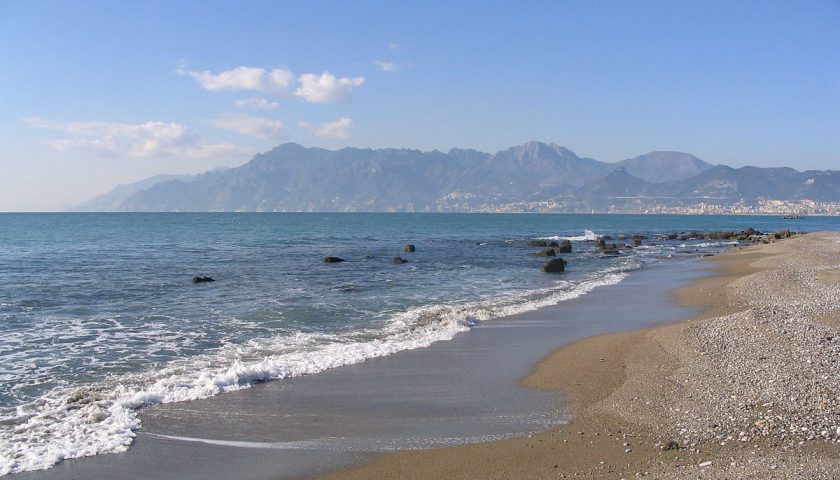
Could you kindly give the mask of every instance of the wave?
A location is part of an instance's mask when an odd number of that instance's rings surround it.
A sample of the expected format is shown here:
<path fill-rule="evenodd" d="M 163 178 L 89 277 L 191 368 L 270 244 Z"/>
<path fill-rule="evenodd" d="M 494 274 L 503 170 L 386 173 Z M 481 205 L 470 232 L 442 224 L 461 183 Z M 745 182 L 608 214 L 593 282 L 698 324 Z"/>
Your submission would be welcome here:
<path fill-rule="evenodd" d="M 593 273 L 588 279 L 578 282 L 561 281 L 551 290 L 537 290 L 513 293 L 501 299 L 414 308 L 392 315 L 380 329 L 361 329 L 340 334 L 303 333 L 251 340 L 241 345 L 228 345 L 213 353 L 173 363 L 159 370 L 122 376 L 98 384 L 72 388 L 56 388 L 35 401 L 18 407 L 14 413 L 0 417 L 0 474 L 49 468 L 65 459 L 125 451 L 130 445 L 140 424 L 138 409 L 149 405 L 200 399 L 226 392 L 247 388 L 258 382 L 318 373 L 325 370 L 407 350 L 426 347 L 436 342 L 450 339 L 480 322 L 537 309 L 581 296 L 598 287 L 619 283 L 627 276 L 622 268 Z"/>
<path fill-rule="evenodd" d="M 706 242 L 694 244 L 688 244 L 684 243 L 680 244 L 680 248 L 690 248 L 688 247 L 703 248 L 717 247 L 728 246 L 734 246 L 740 243 L 736 241 L 724 241 L 722 242 Z"/>
<path fill-rule="evenodd" d="M 540 237 L 540 239 L 545 240 L 552 240 L 557 241 L 561 240 L 580 241 L 592 241 L 596 240 L 600 236 L 591 230 L 585 229 L 583 235 L 575 236 L 558 236 L 544 237 Z"/>

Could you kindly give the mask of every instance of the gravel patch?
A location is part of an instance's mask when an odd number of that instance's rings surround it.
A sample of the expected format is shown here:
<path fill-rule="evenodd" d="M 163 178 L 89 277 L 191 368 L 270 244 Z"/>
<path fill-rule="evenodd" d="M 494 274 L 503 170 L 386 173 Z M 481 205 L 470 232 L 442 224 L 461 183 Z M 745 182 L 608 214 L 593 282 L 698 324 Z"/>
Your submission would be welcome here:
<path fill-rule="evenodd" d="M 840 234 L 829 233 L 796 238 L 762 248 L 784 254 L 764 258 L 754 264 L 765 269 L 737 280 L 727 287 L 727 302 L 740 310 L 725 316 L 687 323 L 652 338 L 659 350 L 643 354 L 661 357 L 653 369 L 627 372 L 628 381 L 600 406 L 621 417 L 648 425 L 658 434 L 660 446 L 674 441 L 685 461 L 659 473 L 671 478 L 839 478 L 840 457 L 840 351 Z M 702 462 L 707 450 L 716 450 L 715 459 Z"/>

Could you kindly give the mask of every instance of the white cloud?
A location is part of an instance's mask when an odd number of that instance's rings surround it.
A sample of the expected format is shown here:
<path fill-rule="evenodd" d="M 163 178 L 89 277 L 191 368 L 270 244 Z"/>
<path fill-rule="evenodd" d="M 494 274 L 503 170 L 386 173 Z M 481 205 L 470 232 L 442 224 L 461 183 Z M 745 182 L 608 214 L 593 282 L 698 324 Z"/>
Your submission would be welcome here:
<path fill-rule="evenodd" d="M 208 120 L 209 124 L 215 127 L 234 131 L 244 135 L 253 137 L 264 140 L 275 140 L 284 137 L 284 126 L 282 121 L 273 119 L 254 117 L 243 115 L 228 115 L 221 118 Z"/>
<path fill-rule="evenodd" d="M 327 72 L 320 75 L 312 74 L 304 74 L 298 77 L 298 81 L 300 85 L 295 91 L 295 95 L 311 103 L 349 103 L 351 100 L 351 90 L 363 84 L 365 80 L 361 77 L 350 78 L 346 77 L 339 78 Z"/>
<path fill-rule="evenodd" d="M 144 158 L 179 156 L 201 159 L 228 157 L 243 153 L 243 149 L 231 144 L 207 144 L 197 135 L 191 132 L 183 125 L 172 122 L 151 121 L 141 124 L 134 124 L 103 122 L 51 122 L 36 118 L 28 118 L 23 121 L 36 128 L 60 131 L 70 135 L 70 137 L 50 140 L 49 144 L 58 151 L 74 150 L 96 155 L 115 158 L 123 157 Z"/>
<path fill-rule="evenodd" d="M 401 47 L 401 45 L 395 42 L 391 42 L 388 44 L 388 48 L 391 50 L 399 50 Z"/>
<path fill-rule="evenodd" d="M 176 70 L 179 74 L 192 77 L 205 89 L 211 91 L 242 91 L 249 90 L 282 97 L 288 96 L 295 79 L 294 75 L 290 70 L 283 68 L 271 70 L 255 67 L 242 66 L 215 74 L 208 71 L 194 71 L 181 67 Z M 327 71 L 320 75 L 309 73 L 297 77 L 298 86 L 294 91 L 294 95 L 310 103 L 349 103 L 351 99 L 351 90 L 363 84 L 365 80 L 363 77 L 337 77 Z M 240 100 L 235 105 L 239 107 L 249 106 L 257 108 L 264 108 L 258 99 Z M 272 108 L 277 103 L 265 101 L 264 105 Z M 398 68 L 391 63 L 391 68 Z"/>
<path fill-rule="evenodd" d="M 250 98 L 248 99 L 241 99 L 234 101 L 234 106 L 238 108 L 249 108 L 261 110 L 274 110 L 280 105 L 276 102 L 271 101 L 261 98 Z"/>
<path fill-rule="evenodd" d="M 294 74 L 287 69 L 281 68 L 271 70 L 255 67 L 240 67 L 214 74 L 208 71 L 192 71 L 181 68 L 177 70 L 179 74 L 187 75 L 199 82 L 204 89 L 212 91 L 237 90 L 252 90 L 271 95 L 284 96 L 288 95 L 288 90 L 294 80 Z"/>
<path fill-rule="evenodd" d="M 377 60 L 373 62 L 383 71 L 391 73 L 399 71 L 402 67 L 395 64 L 391 62 L 387 62 Z"/>
<path fill-rule="evenodd" d="M 310 123 L 303 121 L 299 121 L 298 125 L 302 128 L 309 130 L 315 135 L 320 138 L 341 139 L 345 139 L 349 137 L 349 130 L 352 125 L 352 120 L 349 118 L 341 118 L 333 122 L 329 122 L 323 123 L 316 128 Z"/>

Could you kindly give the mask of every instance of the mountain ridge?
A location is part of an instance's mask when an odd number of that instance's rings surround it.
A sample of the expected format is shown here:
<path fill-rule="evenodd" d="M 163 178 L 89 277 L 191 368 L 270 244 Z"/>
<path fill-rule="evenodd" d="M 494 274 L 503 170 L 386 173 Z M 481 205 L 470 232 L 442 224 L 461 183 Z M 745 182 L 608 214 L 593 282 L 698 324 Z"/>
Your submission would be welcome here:
<path fill-rule="evenodd" d="M 529 142 L 491 154 L 470 149 L 451 149 L 447 152 L 399 148 L 377 149 L 348 147 L 337 150 L 310 148 L 290 142 L 254 156 L 250 161 L 236 168 L 201 174 L 191 179 L 170 179 L 142 186 L 123 199 L 114 210 L 125 211 L 570 211 L 647 211 L 651 205 L 689 205 L 693 202 L 728 204 L 757 202 L 769 199 L 840 202 L 840 171 L 799 171 L 786 167 L 774 168 L 714 166 L 686 152 L 656 151 L 612 163 L 579 156 L 570 149 L 553 143 Z"/>

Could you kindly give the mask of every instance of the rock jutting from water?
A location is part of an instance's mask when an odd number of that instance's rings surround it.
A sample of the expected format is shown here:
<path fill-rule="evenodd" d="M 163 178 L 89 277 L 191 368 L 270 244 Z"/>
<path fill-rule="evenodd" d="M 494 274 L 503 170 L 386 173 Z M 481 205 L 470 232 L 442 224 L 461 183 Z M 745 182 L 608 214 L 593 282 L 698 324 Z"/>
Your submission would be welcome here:
<path fill-rule="evenodd" d="M 551 260 L 546 263 L 541 267 L 541 271 L 547 273 L 559 273 L 565 271 L 565 267 L 567 263 L 564 259 L 560 258 L 556 258 Z"/>

